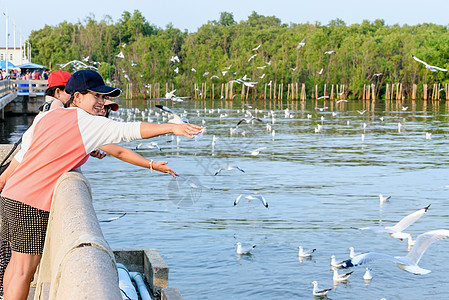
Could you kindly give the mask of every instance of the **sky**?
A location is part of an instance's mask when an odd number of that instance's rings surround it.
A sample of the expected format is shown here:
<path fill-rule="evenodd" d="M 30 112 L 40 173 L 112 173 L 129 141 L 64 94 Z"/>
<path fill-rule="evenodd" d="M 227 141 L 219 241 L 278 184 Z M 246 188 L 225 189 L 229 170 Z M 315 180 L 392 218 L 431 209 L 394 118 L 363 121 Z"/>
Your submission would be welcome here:
<path fill-rule="evenodd" d="M 0 0 L 0 46 L 5 46 L 6 42 L 5 28 L 6 24 L 5 18 L 6 6 L 10 17 L 9 28 L 9 46 L 13 45 L 13 19 L 16 25 L 16 46 L 20 40 L 20 32 L 24 41 L 33 30 L 39 30 L 46 25 L 55 26 L 64 21 L 75 23 L 84 20 L 90 13 L 94 14 L 97 21 L 101 20 L 107 15 L 111 16 L 115 23 L 125 11 L 139 10 L 149 23 L 163 29 L 170 22 L 177 28 L 194 32 L 202 25 L 212 20 L 218 20 L 221 12 L 225 11 L 233 13 L 235 21 L 239 22 L 246 19 L 254 11 L 265 16 L 275 16 L 280 19 L 282 23 L 314 23 L 318 21 L 323 25 L 328 24 L 330 20 L 341 19 L 347 24 L 360 23 L 364 20 L 373 21 L 377 19 L 383 19 L 387 25 L 415 25 L 421 23 L 431 23 L 443 25 L 449 25 L 447 14 L 449 10 L 449 0 L 429 0 L 425 1 L 409 0 L 378 0 L 374 1 L 356 0 L 294 0 L 228 0 L 224 1 L 208 0 L 167 0 L 163 1 L 145 0 L 77 0 L 73 1 L 39 0 Z"/>

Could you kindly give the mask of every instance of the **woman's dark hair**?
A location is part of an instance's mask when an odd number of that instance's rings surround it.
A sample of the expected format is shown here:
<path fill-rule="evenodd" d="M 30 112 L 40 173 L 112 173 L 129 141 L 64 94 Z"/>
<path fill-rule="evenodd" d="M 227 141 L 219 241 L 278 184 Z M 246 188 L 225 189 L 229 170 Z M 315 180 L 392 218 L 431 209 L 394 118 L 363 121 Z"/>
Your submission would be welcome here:
<path fill-rule="evenodd" d="M 45 96 L 49 96 L 54 97 L 55 95 L 56 88 L 57 89 L 61 89 L 59 90 L 63 91 L 65 90 L 65 86 L 63 85 L 61 86 L 56 86 L 49 88 L 45 91 Z"/>
<path fill-rule="evenodd" d="M 70 107 L 73 102 L 74 98 L 74 94 L 72 94 L 70 98 L 64 105 L 65 109 L 66 108 Z M 90 92 L 86 90 L 87 91 L 77 91 L 81 94 L 84 95 Z"/>

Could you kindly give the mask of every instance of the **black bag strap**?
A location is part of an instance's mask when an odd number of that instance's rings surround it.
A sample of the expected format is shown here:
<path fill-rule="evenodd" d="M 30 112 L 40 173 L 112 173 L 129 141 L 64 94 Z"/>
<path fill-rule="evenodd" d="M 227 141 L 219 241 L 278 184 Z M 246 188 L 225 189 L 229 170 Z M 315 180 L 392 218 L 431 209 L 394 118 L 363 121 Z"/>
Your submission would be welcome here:
<path fill-rule="evenodd" d="M 17 148 L 20 143 L 21 145 L 22 140 L 22 136 L 13 146 L 9 153 L 6 156 L 3 160 L 0 165 L 1 168 L 4 164 L 16 149 Z"/>

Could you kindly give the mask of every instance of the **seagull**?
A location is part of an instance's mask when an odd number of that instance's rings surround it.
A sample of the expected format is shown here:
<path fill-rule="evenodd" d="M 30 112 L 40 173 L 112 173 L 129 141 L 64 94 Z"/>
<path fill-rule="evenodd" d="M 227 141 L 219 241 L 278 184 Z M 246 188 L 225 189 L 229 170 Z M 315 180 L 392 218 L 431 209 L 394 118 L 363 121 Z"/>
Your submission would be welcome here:
<path fill-rule="evenodd" d="M 335 256 L 333 254 L 331 257 L 331 267 L 336 268 L 342 268 L 342 267 L 345 262 L 346 261 L 336 262 Z"/>
<path fill-rule="evenodd" d="M 204 72 L 202 76 L 204 77 L 210 74 L 210 72 L 205 72 L 205 74 Z"/>
<path fill-rule="evenodd" d="M 258 46 L 252 49 L 252 51 L 257 51 L 261 46 L 261 44 L 258 45 Z"/>
<path fill-rule="evenodd" d="M 372 278 L 372 276 L 370 272 L 371 269 L 367 268 L 366 267 L 366 271 L 364 275 L 363 274 L 363 279 L 367 281 L 371 280 Z"/>
<path fill-rule="evenodd" d="M 253 117 L 250 119 L 248 119 L 242 118 L 237 124 L 238 127 L 241 123 L 246 122 L 248 125 L 251 121 L 256 120 L 254 121 L 264 122 L 259 118 Z"/>
<path fill-rule="evenodd" d="M 135 150 L 139 150 L 150 149 L 156 148 L 160 151 L 162 151 L 162 150 L 159 145 L 155 142 L 151 142 L 149 143 L 139 143 L 138 146 L 136 146 Z"/>
<path fill-rule="evenodd" d="M 88 57 L 84 57 L 81 59 L 85 62 L 88 62 L 90 57 L 91 56 L 86 56 Z"/>
<path fill-rule="evenodd" d="M 193 90 L 198 92 L 201 97 L 202 95 L 202 91 L 200 89 L 196 88 Z"/>
<path fill-rule="evenodd" d="M 382 194 L 379 194 L 380 205 L 381 205 L 386 202 L 391 198 L 391 196 L 385 197 L 384 198 Z"/>
<path fill-rule="evenodd" d="M 326 99 L 330 97 L 328 96 L 321 96 L 317 98 L 317 100 L 324 99 Z"/>
<path fill-rule="evenodd" d="M 377 73 L 372 76 L 377 76 L 378 77 L 383 75 L 383 73 Z"/>
<path fill-rule="evenodd" d="M 343 102 L 350 102 L 348 100 L 342 99 L 337 101 L 336 100 L 336 104 Z"/>
<path fill-rule="evenodd" d="M 333 281 L 337 282 L 341 282 L 345 281 L 350 277 L 353 272 L 354 271 L 352 271 L 348 273 L 342 274 L 338 274 L 338 270 L 335 268 L 333 268 Z"/>
<path fill-rule="evenodd" d="M 193 72 L 197 72 L 196 69 L 192 67 L 191 70 Z"/>
<path fill-rule="evenodd" d="M 157 107 L 164 111 L 165 111 L 172 114 L 173 116 L 173 118 L 168 121 L 168 123 L 175 124 L 181 124 L 188 123 L 188 121 L 186 118 L 182 118 L 177 114 L 169 108 L 165 106 L 161 105 L 154 105 Z"/>
<path fill-rule="evenodd" d="M 442 71 L 448 71 L 447 69 L 439 68 L 441 67 L 432 66 L 416 57 L 417 56 L 412 55 L 412 58 L 421 63 L 425 65 L 428 70 L 432 72 L 436 72 L 437 70 Z"/>
<path fill-rule="evenodd" d="M 99 220 L 99 222 L 111 222 L 121 218 L 125 216 L 128 213 L 123 213 L 122 215 L 115 217 L 113 217 L 106 219 Z"/>
<path fill-rule="evenodd" d="M 223 78 L 225 76 L 228 71 L 227 70 L 225 71 L 221 71 Z"/>
<path fill-rule="evenodd" d="M 178 74 L 179 72 L 179 67 L 176 67 L 174 70 L 174 72 Z"/>
<path fill-rule="evenodd" d="M 215 176 L 219 174 L 222 170 L 231 170 L 236 169 L 244 173 L 245 171 L 239 167 L 237 166 L 225 166 L 227 167 L 222 167 L 218 169 L 214 175 Z"/>
<path fill-rule="evenodd" d="M 255 68 L 260 69 L 261 69 L 261 70 L 266 68 L 267 67 L 265 64 L 264 66 L 258 67 Z"/>
<path fill-rule="evenodd" d="M 180 61 L 178 56 L 171 56 L 170 61 L 174 63 L 178 62 L 179 64 Z"/>
<path fill-rule="evenodd" d="M 315 107 L 316 110 L 320 110 L 321 112 L 327 109 L 328 109 L 328 107 L 324 107 L 320 108 L 321 107 Z"/>
<path fill-rule="evenodd" d="M 302 40 L 298 45 L 296 49 L 298 50 L 302 47 L 305 46 L 305 38 L 303 39 Z"/>
<path fill-rule="evenodd" d="M 263 79 L 265 77 L 265 73 L 261 76 L 258 77 L 261 79 Z"/>
<path fill-rule="evenodd" d="M 350 251 L 349 257 L 352 258 L 357 255 L 359 255 L 355 253 L 354 248 L 355 247 L 350 247 L 348 248 Z"/>
<path fill-rule="evenodd" d="M 329 50 L 329 51 L 324 52 L 324 54 L 329 54 L 329 55 L 337 52 L 333 50 Z"/>
<path fill-rule="evenodd" d="M 314 285 L 313 291 L 313 295 L 316 296 L 322 297 L 326 296 L 329 291 L 331 291 L 331 289 L 327 289 L 319 290 L 317 281 L 314 281 L 310 283 Z"/>
<path fill-rule="evenodd" d="M 430 273 L 431 271 L 419 267 L 418 264 L 424 253 L 431 244 L 438 241 L 449 237 L 449 230 L 434 230 L 422 234 L 417 237 L 415 244 L 406 256 L 393 256 L 385 254 L 373 252 L 370 252 L 358 255 L 351 259 L 345 260 L 343 267 L 345 268 L 352 267 L 368 263 L 375 260 L 389 260 L 395 262 L 400 269 L 401 269 L 417 275 L 422 275 Z"/>
<path fill-rule="evenodd" d="M 249 62 L 257 56 L 257 53 L 253 55 L 248 59 L 248 63 Z"/>
<path fill-rule="evenodd" d="M 124 55 L 122 51 L 120 51 L 120 53 L 115 56 L 119 58 L 124 58 Z"/>
<path fill-rule="evenodd" d="M 248 195 L 243 198 L 245 198 L 249 200 L 249 201 L 254 200 L 260 200 L 265 207 L 268 208 L 268 204 L 263 196 L 259 195 Z M 243 194 L 241 194 L 235 199 L 234 204 L 235 207 L 240 201 L 243 196 Z"/>
<path fill-rule="evenodd" d="M 432 137 L 432 133 L 426 132 L 426 139 L 431 139 Z"/>
<path fill-rule="evenodd" d="M 393 237 L 398 239 L 402 241 L 403 239 L 407 238 L 410 234 L 402 232 L 404 230 L 414 223 L 426 213 L 430 206 L 430 204 L 424 208 L 417 211 L 405 217 L 395 225 L 390 227 L 380 227 L 382 226 L 374 227 L 369 227 L 357 228 L 360 230 L 367 230 L 375 232 L 384 232 L 388 233 Z"/>
<path fill-rule="evenodd" d="M 357 112 L 361 115 L 362 115 L 367 111 L 365 110 L 357 110 Z"/>
<path fill-rule="evenodd" d="M 298 254 L 299 257 L 310 257 L 316 250 L 317 249 L 312 249 L 305 251 L 303 250 L 302 246 L 299 246 L 298 249 L 299 249 Z"/>
<path fill-rule="evenodd" d="M 237 247 L 236 251 L 238 255 L 250 255 L 252 250 L 257 246 L 255 245 L 254 245 L 247 247 L 243 247 L 241 243 L 239 241 L 237 244 L 236 242 Z"/>
<path fill-rule="evenodd" d="M 251 155 L 256 156 L 260 153 L 261 150 L 266 149 L 266 147 L 260 147 L 262 148 L 258 148 L 252 151 L 251 154 Z"/>
<path fill-rule="evenodd" d="M 409 107 L 402 107 L 402 111 L 406 111 L 408 108 Z"/>
<path fill-rule="evenodd" d="M 323 72 L 323 68 L 318 72 L 317 73 L 321 75 Z"/>

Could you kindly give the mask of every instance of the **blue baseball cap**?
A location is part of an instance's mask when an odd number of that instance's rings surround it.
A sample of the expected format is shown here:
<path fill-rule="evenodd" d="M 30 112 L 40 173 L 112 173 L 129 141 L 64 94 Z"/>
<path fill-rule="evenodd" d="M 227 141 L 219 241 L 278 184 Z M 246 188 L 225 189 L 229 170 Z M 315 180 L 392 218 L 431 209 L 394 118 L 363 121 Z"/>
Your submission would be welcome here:
<path fill-rule="evenodd" d="M 66 92 L 72 95 L 76 92 L 88 91 L 106 95 L 112 97 L 116 97 L 121 94 L 121 90 L 117 88 L 106 86 L 103 79 L 100 74 L 95 71 L 91 70 L 81 70 L 74 73 L 69 79 L 65 87 Z"/>

